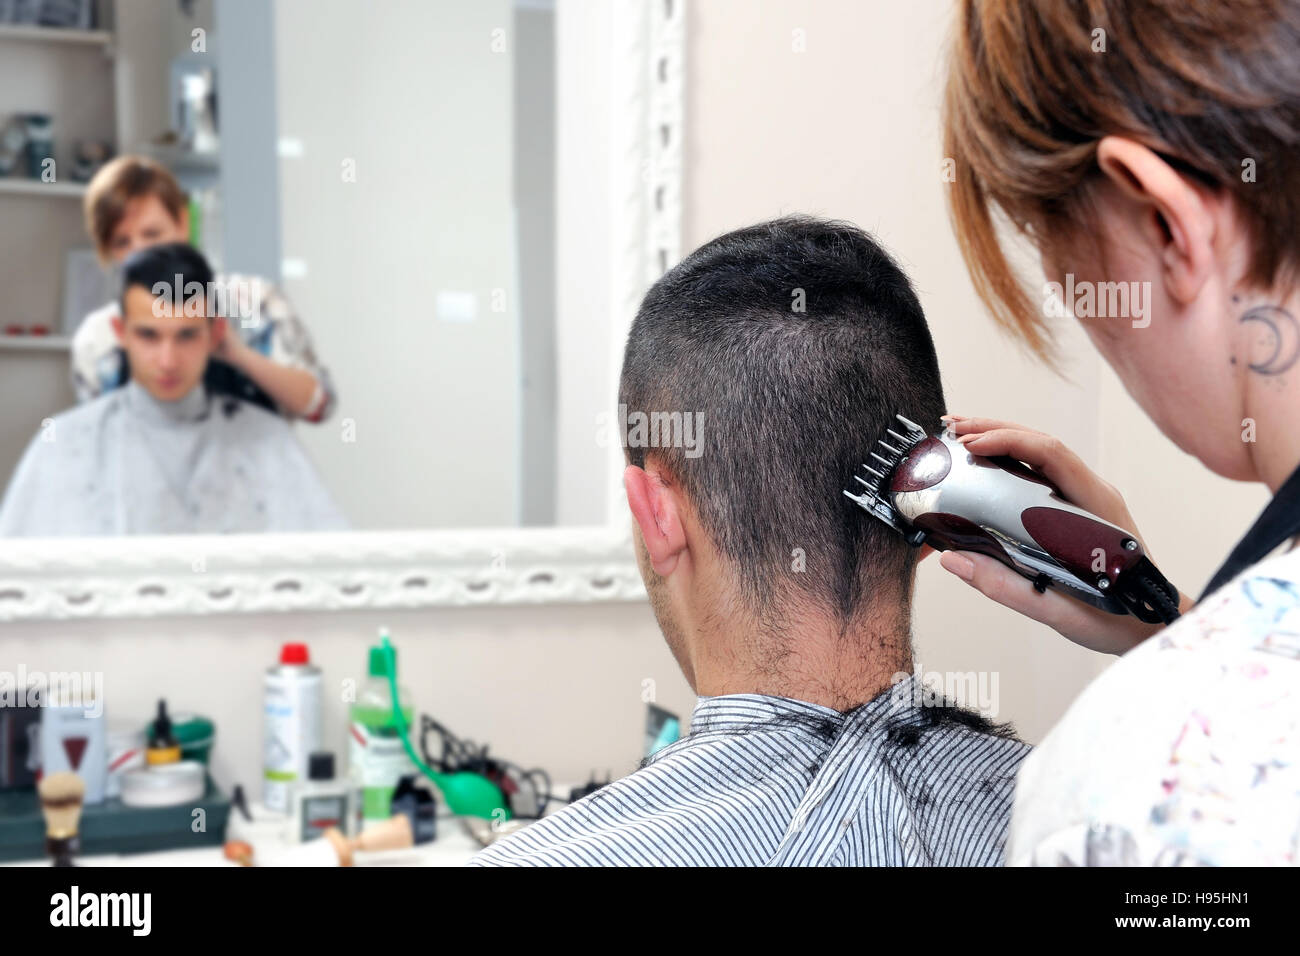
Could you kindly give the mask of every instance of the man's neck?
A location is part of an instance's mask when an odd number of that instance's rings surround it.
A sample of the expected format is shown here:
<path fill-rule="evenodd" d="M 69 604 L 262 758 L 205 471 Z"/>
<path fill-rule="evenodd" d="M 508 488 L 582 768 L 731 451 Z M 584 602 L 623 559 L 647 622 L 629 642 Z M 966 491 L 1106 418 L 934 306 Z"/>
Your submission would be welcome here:
<path fill-rule="evenodd" d="M 895 684 L 897 674 L 912 672 L 911 628 L 904 614 L 893 621 L 869 620 L 845 630 L 828 617 L 791 621 L 774 633 L 762 633 L 759 628 L 736 627 L 732 616 L 708 633 L 695 633 L 687 642 L 697 693 L 703 696 L 750 693 L 778 696 L 819 704 L 844 713 L 875 698 Z"/>
<path fill-rule="evenodd" d="M 194 421 L 202 417 L 206 407 L 207 399 L 205 388 L 201 382 L 196 385 L 188 392 L 174 400 L 161 399 L 155 396 L 137 380 L 132 378 L 124 388 L 123 393 L 133 411 L 147 420 L 166 423 L 186 423 Z"/>

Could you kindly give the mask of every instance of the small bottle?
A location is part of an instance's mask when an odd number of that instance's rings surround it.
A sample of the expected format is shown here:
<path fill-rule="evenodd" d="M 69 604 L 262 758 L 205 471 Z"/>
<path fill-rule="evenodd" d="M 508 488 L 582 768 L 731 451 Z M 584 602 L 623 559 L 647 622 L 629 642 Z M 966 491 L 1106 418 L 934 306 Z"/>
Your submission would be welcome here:
<path fill-rule="evenodd" d="M 286 841 L 294 843 L 306 842 L 321 836 L 332 827 L 351 834 L 356 799 L 355 788 L 346 781 L 335 779 L 333 752 L 318 751 L 310 754 L 307 779 L 289 786 L 288 803 L 289 817 Z"/>
<path fill-rule="evenodd" d="M 424 787 L 416 786 L 416 775 L 406 775 L 401 778 L 392 798 L 391 805 L 394 815 L 405 814 L 410 820 L 414 843 L 419 844 L 431 842 L 436 838 L 436 803 L 432 793 Z"/>
<path fill-rule="evenodd" d="M 146 764 L 150 766 L 172 763 L 181 761 L 181 749 L 172 732 L 172 723 L 166 711 L 165 700 L 159 699 L 157 715 L 150 728 L 149 744 L 145 754 Z"/>

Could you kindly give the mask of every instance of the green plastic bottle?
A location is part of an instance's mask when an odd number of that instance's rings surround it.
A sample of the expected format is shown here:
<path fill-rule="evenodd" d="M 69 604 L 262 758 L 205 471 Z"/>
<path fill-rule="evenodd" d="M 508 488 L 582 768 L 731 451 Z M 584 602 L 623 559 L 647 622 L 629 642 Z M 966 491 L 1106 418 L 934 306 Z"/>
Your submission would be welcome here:
<path fill-rule="evenodd" d="M 388 675 L 389 657 L 382 646 L 373 646 L 369 652 L 369 677 L 360 689 L 356 701 L 349 707 L 349 774 L 361 793 L 361 828 L 388 819 L 392 816 L 391 804 L 392 797 L 401 777 L 416 771 L 405 751 L 394 716 Z M 413 715 L 409 690 L 399 685 L 398 694 L 402 715 L 408 726 L 412 725 Z M 396 649 L 393 655 L 394 680 L 396 678 Z"/>

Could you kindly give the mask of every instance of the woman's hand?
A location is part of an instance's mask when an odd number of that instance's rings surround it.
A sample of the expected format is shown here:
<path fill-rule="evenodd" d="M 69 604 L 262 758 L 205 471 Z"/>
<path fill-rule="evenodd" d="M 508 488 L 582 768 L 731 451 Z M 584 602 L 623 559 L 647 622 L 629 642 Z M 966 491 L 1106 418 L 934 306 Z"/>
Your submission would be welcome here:
<path fill-rule="evenodd" d="M 318 411 L 323 401 L 321 390 L 316 376 L 305 369 L 283 365 L 263 355 L 245 342 L 227 320 L 215 320 L 212 354 L 241 372 L 266 393 L 286 417 L 309 418 Z"/>
<path fill-rule="evenodd" d="M 237 367 L 239 360 L 248 348 L 234 329 L 231 328 L 229 319 L 219 318 L 213 320 L 212 333 L 212 356 Z"/>
<path fill-rule="evenodd" d="M 1144 623 L 1131 615 L 1118 616 L 1098 609 L 1049 588 L 1044 594 L 1035 590 L 1031 581 L 989 556 L 949 550 L 940 556 L 941 565 L 993 600 L 1046 625 L 1072 641 L 1092 650 L 1115 654 L 1124 653 L 1164 627 Z M 1118 490 L 1091 471 L 1076 454 L 1062 444 L 1059 439 L 1017 424 L 982 418 L 946 415 L 956 437 L 971 453 L 983 456 L 1007 456 L 1025 462 L 1053 483 L 1068 501 L 1136 535 L 1146 550 L 1133 518 Z M 1193 602 L 1180 592 L 1180 608 L 1185 609 Z"/>

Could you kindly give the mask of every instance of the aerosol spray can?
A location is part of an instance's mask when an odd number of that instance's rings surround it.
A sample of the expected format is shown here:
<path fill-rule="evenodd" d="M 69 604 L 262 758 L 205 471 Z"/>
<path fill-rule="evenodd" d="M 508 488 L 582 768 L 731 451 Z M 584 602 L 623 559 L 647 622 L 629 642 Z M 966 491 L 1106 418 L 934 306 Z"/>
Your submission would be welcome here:
<path fill-rule="evenodd" d="M 310 754 L 321 749 L 321 709 L 322 677 L 320 669 L 310 664 L 308 650 L 304 643 L 285 643 L 282 649 L 279 663 L 266 671 L 264 686 L 264 778 L 263 801 L 269 809 L 287 812 L 289 805 L 289 789 L 292 784 L 306 779 Z"/>

